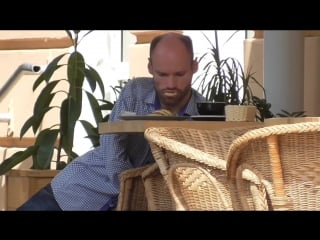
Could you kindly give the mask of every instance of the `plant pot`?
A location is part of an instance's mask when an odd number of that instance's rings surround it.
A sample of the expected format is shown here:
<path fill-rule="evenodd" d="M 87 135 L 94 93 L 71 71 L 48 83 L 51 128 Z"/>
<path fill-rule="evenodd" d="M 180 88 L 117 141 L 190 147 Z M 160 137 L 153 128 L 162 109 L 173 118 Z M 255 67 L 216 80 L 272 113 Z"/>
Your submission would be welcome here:
<path fill-rule="evenodd" d="M 12 169 L 5 175 L 6 179 L 6 210 L 15 210 L 39 190 L 46 185 L 51 182 L 54 176 L 58 174 L 60 170 L 45 170 L 23 169 Z"/>
<path fill-rule="evenodd" d="M 200 115 L 225 115 L 225 109 L 226 103 L 224 102 L 215 102 L 205 101 L 203 102 L 197 102 L 197 109 Z"/>
<path fill-rule="evenodd" d="M 238 121 L 255 122 L 256 120 L 256 115 L 257 109 L 255 106 L 251 105 L 226 105 L 225 108 L 226 121 Z"/>

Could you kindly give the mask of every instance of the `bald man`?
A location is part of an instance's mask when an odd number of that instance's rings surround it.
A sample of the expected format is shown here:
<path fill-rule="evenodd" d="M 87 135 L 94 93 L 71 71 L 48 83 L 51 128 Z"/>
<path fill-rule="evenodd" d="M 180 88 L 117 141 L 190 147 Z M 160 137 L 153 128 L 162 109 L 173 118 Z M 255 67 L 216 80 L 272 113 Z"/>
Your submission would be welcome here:
<path fill-rule="evenodd" d="M 16 210 L 23 211 L 34 211 L 38 210 L 51 211 L 71 210 L 86 211 L 113 210 L 116 206 L 120 187 L 119 174 L 125 170 L 146 165 L 154 161 L 149 145 L 142 134 L 105 134 L 100 136 L 100 146 L 88 152 L 74 160 L 53 179 L 51 183 L 47 185 Z M 141 77 L 130 80 L 126 83 L 119 96 L 109 117 L 109 121 L 118 121 L 123 111 L 134 112 L 138 115 L 145 115 L 150 114 L 161 109 L 165 109 L 178 116 L 189 115 L 199 115 L 196 103 L 206 99 L 191 87 L 193 74 L 198 71 L 198 63 L 194 58 L 192 39 L 187 36 L 176 33 L 170 32 L 154 38 L 150 45 L 150 55 L 148 61 L 148 71 L 153 77 Z"/>

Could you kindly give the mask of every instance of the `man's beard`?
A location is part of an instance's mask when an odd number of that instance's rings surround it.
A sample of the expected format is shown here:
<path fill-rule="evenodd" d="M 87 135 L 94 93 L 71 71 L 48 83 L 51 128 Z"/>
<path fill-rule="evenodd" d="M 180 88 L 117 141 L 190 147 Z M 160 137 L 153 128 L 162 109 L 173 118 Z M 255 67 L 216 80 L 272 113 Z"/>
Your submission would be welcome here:
<path fill-rule="evenodd" d="M 184 99 L 187 94 L 188 96 L 188 92 L 184 92 L 176 90 L 175 92 L 165 91 L 162 92 L 162 102 L 167 106 L 175 106 Z"/>

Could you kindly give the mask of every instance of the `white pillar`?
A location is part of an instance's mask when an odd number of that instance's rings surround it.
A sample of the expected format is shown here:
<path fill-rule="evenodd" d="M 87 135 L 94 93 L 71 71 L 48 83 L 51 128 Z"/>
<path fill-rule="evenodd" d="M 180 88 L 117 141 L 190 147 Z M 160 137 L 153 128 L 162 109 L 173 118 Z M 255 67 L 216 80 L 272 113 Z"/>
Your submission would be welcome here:
<path fill-rule="evenodd" d="M 264 31 L 264 84 L 266 91 L 267 99 L 271 104 L 271 111 L 275 114 L 280 113 L 282 108 L 288 112 L 303 111 L 304 105 L 304 35 L 303 31 Z"/>

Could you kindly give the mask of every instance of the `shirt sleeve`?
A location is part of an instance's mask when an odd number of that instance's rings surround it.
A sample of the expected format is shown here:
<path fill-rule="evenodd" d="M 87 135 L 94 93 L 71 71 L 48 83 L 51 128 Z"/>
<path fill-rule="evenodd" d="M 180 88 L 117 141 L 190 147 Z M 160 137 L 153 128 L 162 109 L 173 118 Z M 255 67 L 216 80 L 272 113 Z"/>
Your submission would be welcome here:
<path fill-rule="evenodd" d="M 123 171 L 134 167 L 133 166 L 128 155 L 128 134 L 103 134 L 100 138 L 100 144 L 103 149 L 109 149 L 111 150 L 106 152 L 104 160 L 107 174 L 113 183 L 114 182 L 119 188 L 119 174 Z M 135 111 L 135 102 L 133 98 L 134 94 L 132 90 L 131 83 L 130 79 L 121 92 L 116 102 L 110 115 L 109 122 L 117 121 L 120 120 L 120 116 L 123 111 Z"/>

